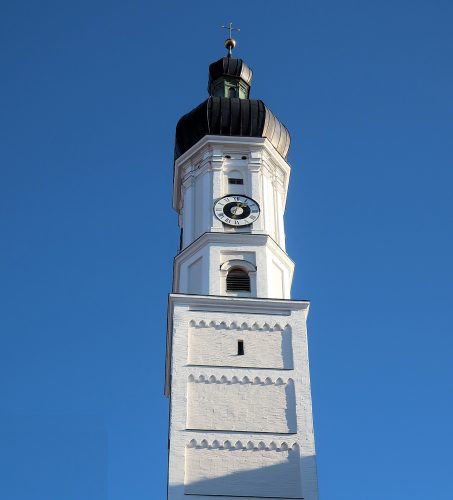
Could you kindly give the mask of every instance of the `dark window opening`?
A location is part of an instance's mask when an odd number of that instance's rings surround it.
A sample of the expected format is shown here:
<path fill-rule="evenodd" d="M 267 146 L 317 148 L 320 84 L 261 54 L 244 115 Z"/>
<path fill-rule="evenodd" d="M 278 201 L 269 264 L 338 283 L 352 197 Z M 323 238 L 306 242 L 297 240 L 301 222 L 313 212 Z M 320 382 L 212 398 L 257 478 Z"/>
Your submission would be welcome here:
<path fill-rule="evenodd" d="M 247 155 L 246 157 L 245 155 L 241 157 L 242 160 L 246 160 L 247 159 Z"/>
<path fill-rule="evenodd" d="M 243 340 L 238 340 L 238 355 L 244 355 L 244 344 Z"/>
<path fill-rule="evenodd" d="M 223 156 L 227 159 L 231 159 L 231 157 L 232 156 L 228 155 Z"/>
<path fill-rule="evenodd" d="M 239 185 L 243 185 L 243 179 L 237 178 L 228 178 L 228 183 L 231 184 Z"/>
<path fill-rule="evenodd" d="M 226 278 L 227 291 L 245 291 L 250 292 L 250 278 L 247 272 L 242 269 L 234 268 L 229 271 Z"/>
<path fill-rule="evenodd" d="M 231 87 L 228 90 L 228 96 L 229 98 L 233 98 L 237 97 L 237 90 L 235 88 Z"/>

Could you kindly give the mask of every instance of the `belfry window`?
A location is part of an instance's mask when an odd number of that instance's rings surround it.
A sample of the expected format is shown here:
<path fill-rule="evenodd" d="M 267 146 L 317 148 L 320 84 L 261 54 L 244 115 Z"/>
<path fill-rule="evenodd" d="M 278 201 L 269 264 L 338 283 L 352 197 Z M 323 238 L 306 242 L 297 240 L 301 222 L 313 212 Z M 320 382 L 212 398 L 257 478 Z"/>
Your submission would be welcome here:
<path fill-rule="evenodd" d="M 239 185 L 243 185 L 243 183 L 244 183 L 242 178 L 233 178 L 229 177 L 228 179 L 228 183 L 230 184 Z"/>
<path fill-rule="evenodd" d="M 250 292 L 251 288 L 250 283 L 250 277 L 248 273 L 244 270 L 239 268 L 232 268 L 228 273 L 226 279 L 226 291 L 243 291 Z"/>
<path fill-rule="evenodd" d="M 234 98 L 238 96 L 237 93 L 237 89 L 233 87 L 229 87 L 228 90 L 228 97 L 230 98 Z"/>
<path fill-rule="evenodd" d="M 244 355 L 244 341 L 242 340 L 238 340 L 238 350 L 237 355 Z"/>

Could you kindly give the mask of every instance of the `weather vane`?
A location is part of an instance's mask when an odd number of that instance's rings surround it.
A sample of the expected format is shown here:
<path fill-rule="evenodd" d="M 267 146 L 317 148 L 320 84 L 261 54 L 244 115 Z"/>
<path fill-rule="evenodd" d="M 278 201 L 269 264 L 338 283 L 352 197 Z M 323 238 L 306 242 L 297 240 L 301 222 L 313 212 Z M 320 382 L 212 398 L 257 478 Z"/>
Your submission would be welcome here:
<path fill-rule="evenodd" d="M 230 22 L 228 26 L 222 26 L 220 27 L 229 30 L 229 37 L 225 42 L 225 47 L 227 48 L 228 52 L 228 57 L 232 57 L 232 51 L 236 45 L 236 41 L 232 38 L 232 31 L 235 31 L 240 32 L 240 28 L 234 28 L 232 22 Z"/>

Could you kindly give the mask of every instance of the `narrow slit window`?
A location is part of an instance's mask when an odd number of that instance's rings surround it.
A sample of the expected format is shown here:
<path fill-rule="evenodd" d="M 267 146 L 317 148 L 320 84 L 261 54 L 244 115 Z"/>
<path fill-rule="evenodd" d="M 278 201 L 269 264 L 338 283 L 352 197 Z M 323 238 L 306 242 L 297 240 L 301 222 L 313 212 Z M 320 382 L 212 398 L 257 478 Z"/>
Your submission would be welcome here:
<path fill-rule="evenodd" d="M 244 355 L 244 341 L 242 340 L 238 340 L 238 350 L 237 354 L 240 355 Z"/>
<path fill-rule="evenodd" d="M 239 185 L 243 185 L 243 179 L 239 178 L 228 178 L 228 183 L 231 184 Z"/>

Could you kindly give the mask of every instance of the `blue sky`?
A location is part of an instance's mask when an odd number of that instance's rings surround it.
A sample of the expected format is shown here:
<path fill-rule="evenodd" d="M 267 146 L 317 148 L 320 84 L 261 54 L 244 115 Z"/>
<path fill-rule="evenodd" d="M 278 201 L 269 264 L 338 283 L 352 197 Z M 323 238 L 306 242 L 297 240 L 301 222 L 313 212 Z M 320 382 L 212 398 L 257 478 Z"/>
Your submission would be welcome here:
<path fill-rule="evenodd" d="M 452 232 L 453 4 L 446 0 L 317 1 L 309 0 L 240 3 L 119 1 L 5 2 L 0 3 L 0 170 L 0 306 L 0 498 L 7 500 L 137 500 L 166 498 L 167 401 L 162 396 L 167 295 L 171 286 L 172 260 L 178 245 L 177 218 L 171 207 L 174 129 L 178 118 L 206 98 L 207 66 L 224 54 L 221 25 L 231 20 L 242 28 L 236 52 L 255 70 L 251 96 L 262 99 L 292 132 L 292 175 L 286 215 L 287 251 L 297 264 L 292 297 L 310 299 L 309 337 L 321 500 L 452 499 L 452 335 L 451 318 L 453 237 Z"/>

